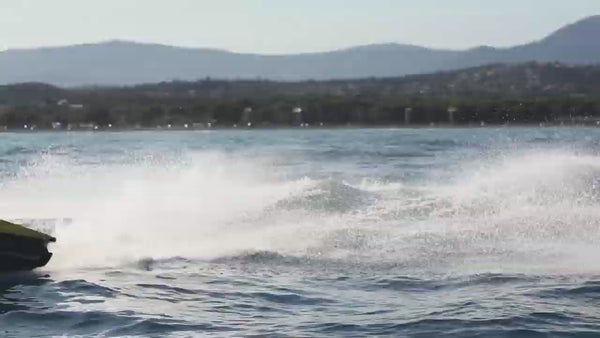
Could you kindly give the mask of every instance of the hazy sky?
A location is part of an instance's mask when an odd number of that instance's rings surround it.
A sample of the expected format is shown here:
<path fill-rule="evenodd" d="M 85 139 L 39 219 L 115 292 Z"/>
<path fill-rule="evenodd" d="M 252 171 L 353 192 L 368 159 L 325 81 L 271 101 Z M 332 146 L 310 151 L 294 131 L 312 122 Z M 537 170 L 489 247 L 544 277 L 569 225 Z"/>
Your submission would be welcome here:
<path fill-rule="evenodd" d="M 119 39 L 187 46 L 220 48 L 239 52 L 288 53 L 332 50 L 355 45 L 389 42 L 407 43 L 442 48 L 464 48 L 480 45 L 505 46 L 524 43 L 539 39 L 563 25 L 591 15 L 600 14 L 600 0 L 328 0 L 0 0 L 0 49 L 61 45 Z"/>

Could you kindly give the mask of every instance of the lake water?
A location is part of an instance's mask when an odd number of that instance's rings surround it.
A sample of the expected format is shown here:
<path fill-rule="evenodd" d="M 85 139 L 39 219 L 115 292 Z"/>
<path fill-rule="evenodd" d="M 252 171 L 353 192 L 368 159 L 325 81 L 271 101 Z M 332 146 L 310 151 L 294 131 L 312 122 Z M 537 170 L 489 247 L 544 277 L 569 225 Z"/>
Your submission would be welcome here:
<path fill-rule="evenodd" d="M 0 134 L 0 215 L 6 219 L 24 221 L 52 232 L 59 240 L 50 247 L 55 255 L 48 266 L 36 272 L 0 276 L 0 337 L 92 336 L 190 337 L 197 336 L 357 336 L 374 335 L 435 337 L 556 336 L 596 336 L 600 330 L 600 128 L 491 129 L 403 129 L 277 130 L 165 132 Z"/>

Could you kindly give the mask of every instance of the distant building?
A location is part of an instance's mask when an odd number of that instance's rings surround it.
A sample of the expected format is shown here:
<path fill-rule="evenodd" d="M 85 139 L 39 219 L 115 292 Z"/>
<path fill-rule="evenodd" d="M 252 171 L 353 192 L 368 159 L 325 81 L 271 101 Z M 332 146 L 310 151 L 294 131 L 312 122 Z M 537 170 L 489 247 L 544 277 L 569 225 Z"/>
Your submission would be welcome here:
<path fill-rule="evenodd" d="M 450 124 L 454 124 L 455 122 L 455 115 L 458 111 L 458 108 L 453 106 L 451 106 L 447 109 L 448 115 L 448 121 Z"/>
<path fill-rule="evenodd" d="M 409 124 L 411 123 L 411 117 L 413 110 L 411 107 L 406 107 L 404 110 L 404 123 L 408 125 Z"/>
<path fill-rule="evenodd" d="M 239 125 L 244 125 L 250 127 L 252 126 L 253 114 L 253 108 L 249 107 L 245 107 L 242 112 L 241 117 L 239 123 Z"/>
<path fill-rule="evenodd" d="M 292 125 L 297 126 L 304 127 L 303 118 L 303 110 L 302 108 L 297 106 L 292 109 Z"/>
<path fill-rule="evenodd" d="M 76 110 L 85 108 L 83 104 L 72 104 L 66 99 L 61 99 L 57 101 L 56 105 L 59 106 L 63 107 L 67 107 L 71 109 L 75 109 Z"/>
<path fill-rule="evenodd" d="M 78 128 L 80 129 L 84 129 L 91 130 L 98 129 L 97 125 L 96 125 L 93 123 L 79 123 Z"/>

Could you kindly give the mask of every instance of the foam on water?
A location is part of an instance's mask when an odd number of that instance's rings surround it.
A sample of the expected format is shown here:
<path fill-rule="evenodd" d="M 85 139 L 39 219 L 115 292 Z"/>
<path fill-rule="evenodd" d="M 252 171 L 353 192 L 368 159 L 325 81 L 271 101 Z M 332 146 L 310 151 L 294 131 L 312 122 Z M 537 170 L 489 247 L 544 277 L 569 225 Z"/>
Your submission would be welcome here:
<path fill-rule="evenodd" d="M 148 257 L 176 256 L 209 257 L 228 253 L 236 248 L 245 249 L 254 245 L 260 248 L 262 225 L 243 223 L 244 218 L 311 184 L 310 180 L 283 182 L 267 180 L 268 174 L 246 161 L 233 159 L 217 153 L 189 154 L 183 163 L 169 164 L 147 162 L 124 165 L 81 166 L 47 157 L 23 170 L 17 178 L 4 184 L 1 205 L 4 217 L 13 218 L 70 218 L 72 223 L 55 228 L 55 234 L 60 240 L 54 247 L 53 267 L 107 265 Z"/>
<path fill-rule="evenodd" d="M 543 150 L 474 161 L 461 165 L 449 181 L 433 177 L 416 182 L 388 182 L 372 178 L 354 184 L 334 179 L 291 178 L 282 169 L 263 159 L 213 152 L 189 152 L 176 161 L 149 159 L 129 163 L 81 164 L 63 157 L 46 154 L 22 168 L 16 176 L 3 182 L 0 198 L 0 214 L 8 218 L 71 218 L 72 223 L 58 225 L 55 230 L 58 241 L 50 268 L 58 269 L 121 265 L 147 258 L 160 259 L 178 256 L 209 261 L 265 252 L 280 256 L 322 261 L 342 262 L 362 268 L 395 267 L 409 274 L 424 271 L 439 273 L 521 272 L 526 271 L 566 273 L 597 271 L 600 265 L 594 258 L 600 253 L 600 211 L 598 204 L 600 157 L 593 154 Z"/>
<path fill-rule="evenodd" d="M 583 155 L 562 151 L 531 151 L 523 154 L 507 155 L 494 159 L 482 160 L 463 166 L 451 184 L 444 185 L 428 184 L 424 187 L 425 200 L 430 204 L 426 222 L 436 224 L 431 228 L 432 234 L 439 231 L 445 243 L 456 242 L 448 254 L 466 250 L 466 261 L 477 269 L 483 268 L 475 263 L 479 259 L 483 259 L 485 269 L 503 271 L 515 267 L 519 272 L 540 269 L 557 273 L 597 271 L 600 266 L 593 258 L 600 254 L 598 244 L 600 240 L 600 210 L 598 206 L 598 180 L 600 176 L 600 157 L 589 154 Z"/>

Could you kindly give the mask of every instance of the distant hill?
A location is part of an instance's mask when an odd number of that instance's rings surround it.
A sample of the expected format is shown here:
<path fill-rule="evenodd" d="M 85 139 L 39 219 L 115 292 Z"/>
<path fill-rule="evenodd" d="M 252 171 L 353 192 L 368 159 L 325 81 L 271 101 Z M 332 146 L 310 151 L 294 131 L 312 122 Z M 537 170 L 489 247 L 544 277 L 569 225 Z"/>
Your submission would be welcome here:
<path fill-rule="evenodd" d="M 174 101 L 192 102 L 199 100 L 268 100 L 274 96 L 293 98 L 311 96 L 325 96 L 350 99 L 368 96 L 384 99 L 392 97 L 459 98 L 503 99 L 527 99 L 560 97 L 565 98 L 572 97 L 600 99 L 600 65 L 574 66 L 557 62 L 534 62 L 525 63 L 493 64 L 468 68 L 424 74 L 408 75 L 399 77 L 351 79 L 315 81 L 228 80 L 206 79 L 195 81 L 173 81 L 124 86 L 114 86 L 63 88 L 47 84 L 34 82 L 5 85 L 0 85 L 0 105 L 53 105 L 61 99 L 88 104 L 92 103 L 111 102 L 127 103 L 135 100 L 142 104 L 149 104 Z"/>
<path fill-rule="evenodd" d="M 275 96 L 291 98 L 314 96 L 325 96 L 351 100 L 362 97 L 375 97 L 383 99 L 398 97 L 450 98 L 503 99 L 567 98 L 571 97 L 600 99 L 600 65 L 574 66 L 556 62 L 536 62 L 496 64 L 425 74 L 408 75 L 399 77 L 351 79 L 316 81 L 309 80 L 301 81 L 239 80 L 227 80 L 205 79 L 197 81 L 172 81 L 128 86 L 65 88 L 35 82 L 6 85 L 0 85 L 0 105 L 31 105 L 35 106 L 53 105 L 61 99 L 88 104 L 118 102 L 122 104 L 135 101 L 143 105 L 165 102 L 192 102 L 206 100 L 268 100 Z"/>
<path fill-rule="evenodd" d="M 600 16 L 593 16 L 562 28 L 542 40 L 524 45 L 507 48 L 479 47 L 463 51 L 441 50 L 398 44 L 368 45 L 330 52 L 287 55 L 269 55 L 243 54 L 211 49 L 183 48 L 152 44 L 143 44 L 121 41 L 71 46 L 22 50 L 11 50 L 0 52 L 0 83 L 41 82 L 62 86 L 106 85 L 125 85 L 166 81 L 177 79 L 192 81 L 208 77 L 223 79 L 264 79 L 288 81 L 342 79 L 376 77 L 393 77 L 478 66 L 493 63 L 519 63 L 531 61 L 555 61 L 575 65 L 596 64 L 600 62 Z"/>
<path fill-rule="evenodd" d="M 554 62 L 529 62 L 521 64 L 496 64 L 457 70 L 392 78 L 374 78 L 318 81 L 280 82 L 261 80 L 242 80 L 232 81 L 207 79 L 193 82 L 176 81 L 130 86 L 108 87 L 63 88 L 39 83 L 25 83 L 13 85 L 0 85 L 0 132 L 5 128 L 22 130 L 25 125 L 48 129 L 54 127 L 52 122 L 60 122 L 62 126 L 110 128 L 184 128 L 200 126 L 229 127 L 251 123 L 255 126 L 289 126 L 303 122 L 313 125 L 344 125 L 348 124 L 375 125 L 390 125 L 442 123 L 473 124 L 535 123 L 552 124 L 587 124 L 600 125 L 600 65 L 575 66 Z M 302 120 L 297 120 L 296 107 L 302 107 Z M 410 122 L 406 122 L 406 109 L 410 112 Z"/>

